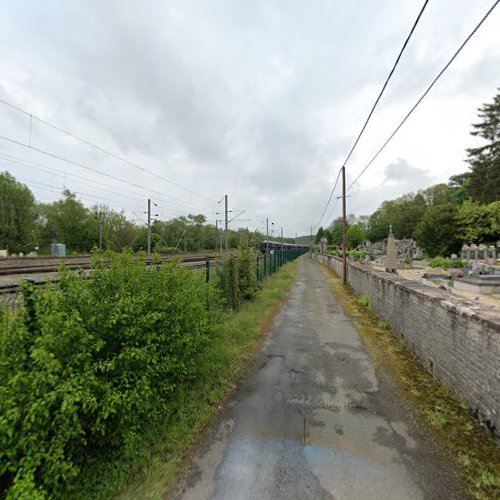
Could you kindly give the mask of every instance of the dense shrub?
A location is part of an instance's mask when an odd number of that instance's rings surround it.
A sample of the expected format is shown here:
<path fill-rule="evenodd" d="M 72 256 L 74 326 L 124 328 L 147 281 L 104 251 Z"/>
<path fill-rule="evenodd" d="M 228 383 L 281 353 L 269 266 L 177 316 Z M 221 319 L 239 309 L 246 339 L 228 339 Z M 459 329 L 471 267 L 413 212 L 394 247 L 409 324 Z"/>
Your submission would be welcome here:
<path fill-rule="evenodd" d="M 257 289 L 256 272 L 256 254 L 243 243 L 235 250 L 230 252 L 217 266 L 217 286 L 225 299 L 226 306 L 232 309 L 237 309 L 244 301 L 252 299 Z"/>
<path fill-rule="evenodd" d="M 100 449 L 115 449 L 126 455 L 134 452 L 134 446 L 145 427 L 169 416 L 169 402 L 177 388 L 192 380 L 196 357 L 212 334 L 219 308 L 213 306 L 217 299 L 214 289 L 204 283 L 204 278 L 172 262 L 147 267 L 142 260 L 132 259 L 130 255 L 110 256 L 111 265 L 105 268 L 102 257 L 94 261 L 95 270 L 89 279 L 63 270 L 59 283 L 34 290 L 30 284 L 23 285 L 24 306 L 9 323 L 0 323 L 0 494 L 10 498 L 40 498 L 68 496 L 71 483 L 88 455 Z"/>
<path fill-rule="evenodd" d="M 441 268 L 445 269 L 454 268 L 460 269 L 464 268 L 464 264 L 461 260 L 456 260 L 446 259 L 442 257 L 436 257 L 429 262 L 429 266 L 433 268 Z"/>

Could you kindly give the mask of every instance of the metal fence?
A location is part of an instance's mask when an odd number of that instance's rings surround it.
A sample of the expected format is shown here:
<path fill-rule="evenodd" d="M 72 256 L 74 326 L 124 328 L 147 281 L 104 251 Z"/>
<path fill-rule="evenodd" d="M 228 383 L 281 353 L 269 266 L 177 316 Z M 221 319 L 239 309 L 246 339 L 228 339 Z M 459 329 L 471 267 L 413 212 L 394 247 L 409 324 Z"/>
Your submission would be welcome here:
<path fill-rule="evenodd" d="M 303 249 L 296 249 L 298 250 L 280 251 L 276 251 L 271 254 L 266 254 L 257 256 L 256 261 L 256 278 L 258 282 L 266 279 L 270 275 L 277 271 L 285 264 L 294 260 L 307 251 Z"/>
<path fill-rule="evenodd" d="M 294 260 L 309 250 L 306 249 L 296 249 L 298 250 L 280 251 L 276 251 L 273 253 L 258 255 L 256 258 L 256 265 L 255 269 L 256 277 L 256 281 L 260 282 L 264 280 L 269 276 L 280 269 L 285 264 Z M 215 268 L 217 265 L 217 261 L 213 261 L 207 260 L 205 263 L 205 275 L 207 284 L 212 279 L 215 273 Z"/>

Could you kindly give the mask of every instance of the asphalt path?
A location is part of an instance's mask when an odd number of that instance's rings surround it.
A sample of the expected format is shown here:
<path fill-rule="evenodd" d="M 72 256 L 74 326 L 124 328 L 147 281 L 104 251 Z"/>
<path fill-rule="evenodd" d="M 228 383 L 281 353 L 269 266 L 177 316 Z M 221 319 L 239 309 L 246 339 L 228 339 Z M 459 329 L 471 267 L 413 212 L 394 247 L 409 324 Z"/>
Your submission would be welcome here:
<path fill-rule="evenodd" d="M 440 456 L 430 433 L 416 424 L 415 411 L 401 398 L 388 372 L 377 366 L 364 346 L 350 318 L 346 316 L 332 294 L 329 280 L 320 266 L 306 257 L 298 265 L 298 276 L 280 312 L 275 318 L 248 377 L 222 412 L 218 421 L 204 439 L 179 483 L 175 498 L 192 500 L 287 499 L 438 499 L 467 498 L 456 475 Z"/>

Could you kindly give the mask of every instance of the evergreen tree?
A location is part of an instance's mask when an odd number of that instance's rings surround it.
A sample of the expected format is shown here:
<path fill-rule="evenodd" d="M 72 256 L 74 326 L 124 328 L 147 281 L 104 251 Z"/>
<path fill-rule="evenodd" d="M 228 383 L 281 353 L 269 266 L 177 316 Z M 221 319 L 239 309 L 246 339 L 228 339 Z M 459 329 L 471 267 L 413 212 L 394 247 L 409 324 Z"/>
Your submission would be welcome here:
<path fill-rule="evenodd" d="M 315 243 L 318 244 L 320 243 L 321 238 L 325 236 L 324 232 L 324 228 L 322 227 L 321 226 L 318 230 L 317 235 L 316 233 Z"/>
<path fill-rule="evenodd" d="M 481 137 L 486 141 L 485 145 L 475 148 L 471 148 L 467 150 L 468 156 L 468 160 L 471 170 L 468 192 L 472 199 L 481 203 L 489 203 L 500 200 L 500 92 L 494 98 L 492 103 L 484 104 L 479 110 L 480 123 L 473 124 L 472 135 Z"/>

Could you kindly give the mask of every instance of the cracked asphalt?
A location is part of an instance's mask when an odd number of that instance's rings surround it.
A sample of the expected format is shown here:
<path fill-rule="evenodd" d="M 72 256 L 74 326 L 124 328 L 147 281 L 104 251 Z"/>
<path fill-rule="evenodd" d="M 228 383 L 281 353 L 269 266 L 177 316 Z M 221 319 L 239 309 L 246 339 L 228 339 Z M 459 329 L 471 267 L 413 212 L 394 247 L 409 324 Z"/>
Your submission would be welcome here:
<path fill-rule="evenodd" d="M 175 498 L 227 500 L 250 499 L 439 499 L 468 498 L 456 474 L 438 455 L 430 433 L 416 424 L 414 411 L 399 395 L 389 374 L 376 366 L 349 317 L 345 315 L 332 294 L 329 282 L 322 268 L 307 257 L 299 262 L 297 278 L 281 310 L 275 318 L 255 362 L 246 379 L 222 412 L 217 422 L 194 454 L 185 474 L 179 484 Z"/>

